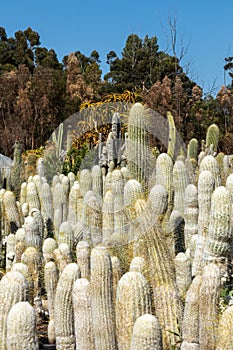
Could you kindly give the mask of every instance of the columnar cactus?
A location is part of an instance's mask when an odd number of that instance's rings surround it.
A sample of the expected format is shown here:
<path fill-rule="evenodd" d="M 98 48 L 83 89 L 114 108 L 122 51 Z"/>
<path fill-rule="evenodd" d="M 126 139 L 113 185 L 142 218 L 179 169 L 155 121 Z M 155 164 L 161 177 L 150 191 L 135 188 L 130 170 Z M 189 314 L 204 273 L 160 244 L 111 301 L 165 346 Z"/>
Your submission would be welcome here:
<path fill-rule="evenodd" d="M 6 238 L 6 270 L 7 272 L 10 271 L 14 260 L 15 254 L 15 247 L 16 243 L 15 236 L 14 234 L 9 234 Z"/>
<path fill-rule="evenodd" d="M 23 302 L 19 302 L 12 307 L 8 315 L 7 322 L 7 349 L 12 350 L 22 350 L 20 349 L 29 350 L 39 350 L 39 344 L 36 332 L 36 316 L 34 308 L 26 301 L 21 301 Z"/>
<path fill-rule="evenodd" d="M 63 221 L 60 226 L 59 231 L 57 238 L 57 244 L 59 245 L 63 243 L 66 243 L 69 247 L 72 253 L 74 245 L 74 233 L 71 224 L 67 221 Z"/>
<path fill-rule="evenodd" d="M 53 197 L 54 217 L 54 221 L 53 219 L 54 224 L 55 234 L 55 238 L 57 238 L 57 237 L 61 223 L 67 220 L 68 210 L 68 202 L 66 194 L 63 187 L 61 183 L 57 183 L 54 188 L 53 193 Z"/>
<path fill-rule="evenodd" d="M 58 270 L 56 264 L 52 261 L 50 261 L 45 264 L 44 271 L 44 280 L 48 303 L 48 309 L 50 320 L 54 318 L 54 306 L 56 289 L 58 281 L 59 273 L 58 275 Z"/>
<path fill-rule="evenodd" d="M 83 231 L 84 229 L 83 236 L 84 240 L 91 240 L 94 246 L 102 242 L 102 213 L 100 200 L 97 197 L 93 191 L 88 191 L 85 196 L 84 199 L 83 223 Z"/>
<path fill-rule="evenodd" d="M 70 191 L 69 196 L 69 204 L 68 219 L 67 219 L 72 226 L 74 227 L 82 218 L 83 202 L 83 198 L 81 194 L 79 182 L 75 181 Z"/>
<path fill-rule="evenodd" d="M 42 238 L 40 235 L 39 227 L 38 223 L 34 217 L 30 216 L 29 216 L 25 218 L 24 228 L 25 234 L 25 240 L 27 247 L 34 247 L 41 251 L 42 247 Z"/>
<path fill-rule="evenodd" d="M 221 178 L 220 169 L 218 164 L 215 158 L 211 155 L 206 155 L 202 160 L 200 164 L 199 171 L 200 173 L 205 170 L 209 170 L 213 175 L 215 183 L 215 188 L 221 185 Z"/>
<path fill-rule="evenodd" d="M 70 190 L 70 184 L 68 176 L 64 176 L 61 181 L 61 183 L 63 187 L 65 193 L 67 197 L 68 198 Z"/>
<path fill-rule="evenodd" d="M 21 301 L 27 301 L 28 291 L 28 284 L 26 279 L 22 273 L 15 271 L 11 271 L 5 274 L 0 282 L 0 350 L 6 350 L 7 325 L 7 317 L 9 312 L 13 305 Z"/>
<path fill-rule="evenodd" d="M 200 349 L 205 350 L 215 350 L 216 346 L 217 337 L 218 321 L 218 307 L 221 281 L 221 277 L 220 270 L 216 264 L 210 263 L 204 267 L 201 286 L 199 296 L 199 337 Z"/>
<path fill-rule="evenodd" d="M 60 273 L 60 275 L 65 268 L 65 267 L 72 262 L 71 252 L 69 247 L 68 244 L 64 243 L 61 243 L 58 248 L 54 250 L 54 257 L 55 261 Z"/>
<path fill-rule="evenodd" d="M 214 190 L 211 200 L 210 220 L 208 233 L 206 251 L 207 249 L 207 255 L 206 259 L 210 260 L 215 257 L 228 257 L 230 252 L 230 239 L 232 236 L 230 225 L 230 220 L 232 207 L 231 198 L 228 190 L 224 186 L 220 186 Z"/>
<path fill-rule="evenodd" d="M 81 272 L 81 277 L 89 280 L 90 278 L 90 259 L 91 249 L 90 244 L 86 241 L 79 241 L 76 247 L 76 256 L 77 262 Z"/>
<path fill-rule="evenodd" d="M 125 213 L 126 225 L 130 225 L 132 221 L 136 219 L 136 213 L 134 207 L 137 200 L 143 199 L 143 190 L 141 185 L 137 180 L 133 179 L 131 179 L 126 182 L 124 186 L 124 207 Z"/>
<path fill-rule="evenodd" d="M 180 295 L 183 299 L 184 301 L 185 299 L 186 293 L 192 281 L 191 270 L 191 262 L 189 258 L 185 253 L 181 252 L 176 255 L 175 260 L 175 261 L 176 281 Z"/>
<path fill-rule="evenodd" d="M 42 250 L 44 262 L 46 263 L 53 260 L 54 258 L 54 251 L 57 247 L 57 242 L 52 238 L 46 238 L 43 243 Z"/>
<path fill-rule="evenodd" d="M 156 317 L 150 314 L 145 314 L 139 317 L 138 317 L 134 325 L 133 330 L 132 339 L 131 343 L 130 350 L 161 350 L 163 349 L 162 344 L 162 339 L 161 328 L 159 323 Z"/>
<path fill-rule="evenodd" d="M 45 237 L 47 237 L 49 235 L 51 235 L 53 218 L 54 213 L 53 212 L 53 208 L 52 191 L 50 185 L 46 182 L 42 184 L 40 200 L 41 200 L 41 214 L 43 215 L 45 222 L 45 226 L 46 232 Z"/>
<path fill-rule="evenodd" d="M 171 113 L 169 112 L 168 111 L 167 116 L 169 126 L 169 130 L 168 145 L 167 154 L 173 159 L 175 154 L 176 136 L 176 129 L 173 117 Z"/>
<path fill-rule="evenodd" d="M 28 247 L 23 253 L 21 261 L 28 266 L 29 271 L 32 276 L 34 286 L 34 290 L 33 295 L 35 297 L 39 296 L 41 292 L 41 286 L 40 282 L 41 282 L 40 276 L 41 272 L 41 253 L 34 247 Z"/>
<path fill-rule="evenodd" d="M 113 299 L 112 297 L 114 308 L 115 310 L 116 298 L 117 286 L 120 279 L 122 275 L 121 261 L 120 260 L 117 256 L 111 256 L 112 272 L 112 279 L 113 279 L 112 283 Z"/>
<path fill-rule="evenodd" d="M 92 176 L 89 170 L 87 169 L 83 169 L 80 173 L 79 184 L 80 182 L 80 190 L 83 197 L 85 196 L 86 192 L 92 190 Z"/>
<path fill-rule="evenodd" d="M 91 308 L 91 290 L 90 283 L 87 279 L 83 278 L 78 278 L 74 283 L 72 295 L 74 312 L 74 324 L 76 344 L 76 350 L 95 350 L 94 335 L 93 330 Z"/>
<path fill-rule="evenodd" d="M 72 295 L 73 285 L 76 279 L 80 277 L 80 271 L 78 265 L 74 263 L 71 263 L 66 266 L 61 275 L 58 282 L 56 292 L 54 306 L 54 318 L 56 341 L 56 350 L 63 350 L 65 349 L 70 350 L 75 350 L 74 322 L 74 316 L 72 299 Z"/>
<path fill-rule="evenodd" d="M 124 201 L 124 180 L 121 171 L 117 169 L 115 169 L 112 173 L 112 183 L 111 187 L 114 198 L 114 233 L 120 237 L 124 235 L 125 224 Z"/>
<path fill-rule="evenodd" d="M 192 236 L 198 233 L 198 197 L 197 188 L 194 184 L 190 184 L 186 187 L 185 192 L 184 203 L 185 207 L 184 212 L 184 217 L 185 223 L 184 230 L 185 248 L 187 249 Z"/>
<path fill-rule="evenodd" d="M 192 159 L 196 159 L 197 161 L 198 153 L 198 142 L 196 138 L 192 138 L 189 142 L 187 150 L 189 158 Z"/>
<path fill-rule="evenodd" d="M 161 153 L 158 157 L 156 161 L 156 173 L 155 184 L 160 185 L 161 185 L 167 190 L 168 194 L 168 205 L 170 208 L 173 204 L 173 196 L 174 198 L 173 191 L 174 193 L 173 186 L 173 173 L 172 175 L 173 169 L 173 163 L 171 157 L 167 155 L 169 154 L 163 153 Z"/>
<path fill-rule="evenodd" d="M 28 203 L 29 207 L 29 212 L 32 208 L 36 208 L 40 210 L 41 206 L 40 204 L 39 195 L 37 190 L 36 185 L 33 181 L 29 181 L 27 185 L 27 189 L 26 202 Z"/>
<path fill-rule="evenodd" d="M 213 124 L 208 127 L 206 137 L 206 147 L 209 148 L 212 144 L 213 146 L 214 153 L 215 152 L 217 152 L 219 137 L 219 129 L 217 125 L 215 124 Z"/>
<path fill-rule="evenodd" d="M 170 350 L 171 346 L 176 344 L 177 338 L 175 334 L 179 333 L 179 328 L 181 324 L 182 316 L 182 305 L 175 279 L 175 272 L 174 263 L 172 259 L 166 243 L 163 238 L 164 234 L 158 222 L 151 226 L 146 211 L 141 219 L 141 236 L 144 241 L 145 247 L 145 252 L 144 256 L 148 268 L 149 278 L 150 276 L 149 282 L 153 292 L 153 303 L 155 308 L 155 312 L 161 326 L 163 335 L 163 347 Z"/>
<path fill-rule="evenodd" d="M 146 109 L 139 103 L 135 103 L 132 107 L 130 111 L 128 122 L 128 129 L 127 150 L 128 168 L 132 177 L 139 181 L 144 187 L 147 183 L 148 177 L 148 165 L 147 163 L 149 158 L 148 149 L 148 132 L 146 129 L 146 119 L 145 115 Z"/>
<path fill-rule="evenodd" d="M 105 195 L 104 197 L 102 209 L 103 223 L 102 229 L 103 239 L 103 243 L 109 242 L 111 239 L 111 237 L 114 232 L 114 198 L 113 194 L 111 190 L 108 190 Z"/>
<path fill-rule="evenodd" d="M 103 178 L 101 169 L 99 165 L 95 165 L 92 169 L 91 176 L 92 174 L 92 188 L 93 192 L 97 195 L 98 198 L 102 199 L 103 195 Z"/>
<path fill-rule="evenodd" d="M 116 302 L 116 329 L 118 348 L 120 350 L 129 350 L 132 338 L 133 328 L 135 322 L 138 317 L 147 313 L 151 313 L 151 298 L 150 293 L 149 286 L 144 276 L 139 272 L 128 272 L 122 276 L 118 283 L 117 289 Z"/>
<path fill-rule="evenodd" d="M 183 318 L 182 329 L 183 340 L 181 348 L 183 350 L 200 350 L 199 339 L 199 293 L 202 280 L 200 274 L 193 279 L 193 280 L 187 292 L 185 300 L 184 314 Z"/>
<path fill-rule="evenodd" d="M 173 176 L 174 196 L 174 209 L 179 211 L 182 216 L 184 213 L 184 205 L 185 191 L 186 187 L 188 184 L 188 179 L 185 165 L 181 160 L 177 160 L 174 165 L 173 170 Z"/>
<path fill-rule="evenodd" d="M 27 188 L 27 183 L 25 182 L 24 181 L 21 185 L 20 192 L 19 201 L 21 205 L 26 202 Z"/>
<path fill-rule="evenodd" d="M 192 274 L 195 276 L 202 272 L 203 264 L 203 256 L 206 243 L 206 239 L 208 234 L 209 221 L 210 215 L 211 197 L 214 189 L 214 176 L 210 171 L 206 170 L 200 173 L 198 180 L 198 203 L 199 207 L 198 222 L 198 235 L 195 254 L 193 263 L 192 268 Z"/>
<path fill-rule="evenodd" d="M 10 233 L 15 233 L 17 230 L 21 225 L 20 217 L 18 209 L 16 202 L 15 194 L 11 191 L 5 191 L 3 195 L 3 199 L 2 200 L 4 213 L 5 229 L 5 235 L 7 235 Z"/>
<path fill-rule="evenodd" d="M 97 246 L 92 249 L 91 256 L 91 288 L 92 292 L 91 305 L 93 324 L 93 328 L 95 344 L 95 349 L 98 350 L 106 349 L 111 350 L 117 350 L 115 335 L 115 318 L 113 304 L 112 277 L 112 268 L 111 259 L 107 248 L 103 246 Z"/>
<path fill-rule="evenodd" d="M 152 222 L 151 220 L 151 224 L 155 224 L 153 223 L 159 218 L 161 222 L 166 212 L 168 203 L 168 192 L 162 185 L 158 184 L 154 186 L 153 186 L 151 190 L 150 191 L 147 202 L 147 209 L 149 213 L 150 211 Z"/>
<path fill-rule="evenodd" d="M 25 278 L 26 278 L 28 285 L 28 300 L 32 305 L 33 301 L 33 295 L 34 285 L 32 276 L 27 265 L 23 263 L 19 262 L 20 263 L 14 263 L 12 267 L 11 271 L 16 271 L 22 273 Z"/>

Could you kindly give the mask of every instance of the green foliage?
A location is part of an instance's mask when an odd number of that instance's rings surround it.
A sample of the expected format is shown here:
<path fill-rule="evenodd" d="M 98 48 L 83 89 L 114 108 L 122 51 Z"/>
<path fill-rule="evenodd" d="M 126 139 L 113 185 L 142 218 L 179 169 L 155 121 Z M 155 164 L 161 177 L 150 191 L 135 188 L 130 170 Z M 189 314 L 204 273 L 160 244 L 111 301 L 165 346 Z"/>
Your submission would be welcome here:
<path fill-rule="evenodd" d="M 88 147 L 86 143 L 84 143 L 81 148 L 72 147 L 67 153 L 65 161 L 64 161 L 62 170 L 63 174 L 68 175 L 69 172 L 73 172 L 76 176 L 77 175 L 84 157 L 85 157 L 88 151 Z"/>

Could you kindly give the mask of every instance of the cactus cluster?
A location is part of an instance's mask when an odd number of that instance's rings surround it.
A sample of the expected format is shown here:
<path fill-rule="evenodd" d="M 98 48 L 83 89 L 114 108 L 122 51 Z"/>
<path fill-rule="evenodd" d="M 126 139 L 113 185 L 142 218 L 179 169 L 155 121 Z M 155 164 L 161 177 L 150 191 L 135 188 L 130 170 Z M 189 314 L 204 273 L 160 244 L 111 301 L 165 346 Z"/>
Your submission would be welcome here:
<path fill-rule="evenodd" d="M 187 157 L 183 154 L 176 157 L 175 147 L 177 134 L 172 116 L 168 113 L 169 129 L 168 151 L 158 154 L 151 178 L 147 176 L 150 168 L 149 144 L 146 109 L 138 103 L 131 108 L 126 146 L 128 161 L 121 166 L 120 142 L 116 136 L 120 134 L 120 116 L 117 112 L 113 118 L 114 126 L 107 142 L 107 159 L 105 164 L 103 158 L 90 169 L 82 169 L 77 177 L 72 173 L 54 175 L 51 184 L 44 175 L 42 160 L 38 166 L 37 174 L 29 176 L 21 185 L 18 198 L 12 190 L 0 189 L 1 263 L 5 272 L 0 281 L 0 350 L 39 349 L 41 323 L 47 341 L 56 345 L 57 350 L 161 350 L 179 349 L 186 350 L 226 350 L 232 348 L 232 284 L 233 248 L 232 207 L 233 203 L 232 178 L 228 168 L 224 175 L 224 164 L 216 160 L 218 129 L 214 125 L 208 130 L 206 146 L 198 156 L 198 142 L 194 138 L 189 143 Z M 59 149 L 63 130 L 60 126 L 58 135 L 53 136 Z"/>

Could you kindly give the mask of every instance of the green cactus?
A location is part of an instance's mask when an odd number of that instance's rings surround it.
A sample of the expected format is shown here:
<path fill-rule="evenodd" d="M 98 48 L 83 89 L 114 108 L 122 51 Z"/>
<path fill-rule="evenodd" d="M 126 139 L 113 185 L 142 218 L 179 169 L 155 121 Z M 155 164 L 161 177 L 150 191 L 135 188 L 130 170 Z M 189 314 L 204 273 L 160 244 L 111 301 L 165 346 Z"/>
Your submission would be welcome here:
<path fill-rule="evenodd" d="M 74 321 L 74 313 L 73 309 L 72 296 L 73 286 L 76 279 L 80 277 L 80 270 L 77 264 L 72 263 L 67 265 L 60 276 L 57 286 L 54 305 L 54 322 L 55 326 L 56 346 L 56 350 L 65 350 L 63 349 L 71 350 L 75 349 Z"/>
<path fill-rule="evenodd" d="M 145 314 L 139 317 L 138 317 L 134 325 L 133 330 L 132 339 L 131 343 L 130 350 L 162 350 L 163 348 L 162 343 L 162 339 L 161 328 L 159 323 L 156 317 L 150 314 Z"/>
<path fill-rule="evenodd" d="M 74 283 L 72 295 L 73 304 L 74 312 L 74 326 L 75 330 L 76 350 L 95 350 L 94 336 L 93 329 L 93 323 L 91 311 L 91 292 L 90 283 L 87 279 L 83 278 L 78 278 Z"/>
<path fill-rule="evenodd" d="M 26 301 L 21 301 L 23 302 L 19 302 L 12 307 L 8 315 L 7 320 L 7 349 L 12 350 L 22 350 L 20 349 L 29 350 L 39 350 L 39 343 L 36 330 L 36 316 L 34 308 Z"/>
<path fill-rule="evenodd" d="M 192 138 L 189 142 L 187 150 L 189 159 L 193 159 L 197 160 L 198 154 L 198 142 L 196 138 Z"/>
<path fill-rule="evenodd" d="M 217 152 L 218 146 L 219 136 L 220 132 L 218 126 L 215 124 L 213 124 L 208 127 L 206 137 L 206 147 L 209 148 L 210 148 L 211 145 L 213 145 L 213 151 L 216 152 Z"/>
<path fill-rule="evenodd" d="M 96 350 L 106 349 L 111 350 L 116 350 L 117 348 L 115 336 L 115 319 L 113 303 L 113 296 L 112 283 L 113 279 L 112 272 L 112 267 L 110 255 L 107 248 L 103 246 L 97 246 L 92 249 L 91 256 L 91 286 L 92 292 L 91 305 L 93 324 L 93 330 L 94 334 L 95 346 Z"/>
<path fill-rule="evenodd" d="M 143 275 L 139 272 L 126 272 L 121 278 L 118 283 L 117 289 L 116 302 L 116 329 L 118 348 L 119 350 L 123 350 L 130 349 L 134 324 L 138 317 L 147 313 L 151 313 L 151 299 L 149 287 L 148 283 Z"/>

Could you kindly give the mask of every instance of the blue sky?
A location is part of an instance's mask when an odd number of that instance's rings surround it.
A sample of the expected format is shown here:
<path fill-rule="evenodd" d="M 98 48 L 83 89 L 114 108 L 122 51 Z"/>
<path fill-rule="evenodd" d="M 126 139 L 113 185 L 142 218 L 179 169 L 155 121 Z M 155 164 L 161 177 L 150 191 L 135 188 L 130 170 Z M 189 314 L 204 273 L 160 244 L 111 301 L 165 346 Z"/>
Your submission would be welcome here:
<path fill-rule="evenodd" d="M 28 0 L 14 0 L 8 1 L 1 2 L 0 13 L 0 25 L 6 29 L 8 37 L 13 36 L 17 30 L 25 30 L 29 26 L 40 34 L 41 46 L 54 49 L 60 61 L 65 55 L 78 50 L 89 56 L 92 51 L 97 50 L 100 54 L 102 71 L 106 73 L 108 67 L 105 63 L 107 53 L 112 49 L 120 56 L 128 35 L 135 33 L 143 39 L 147 33 L 150 37 L 157 36 L 160 49 L 169 51 L 169 31 L 168 18 L 177 19 L 177 52 L 180 52 L 180 43 L 183 39 L 183 46 L 187 47 L 189 42 L 189 48 L 185 58 L 181 63 L 185 67 L 189 63 L 189 76 L 203 87 L 205 92 L 209 91 L 214 82 L 217 89 L 224 83 L 224 57 L 233 55 L 233 23 L 232 19 L 233 9 L 233 0 L 227 0 L 220 1 L 214 0 L 140 0 L 126 0 L 110 1 L 105 0 L 95 1 L 91 0 L 87 1 L 71 0 L 62 1 L 58 0 L 42 0 L 38 1 Z M 229 84 L 228 74 L 225 74 L 225 82 Z"/>

